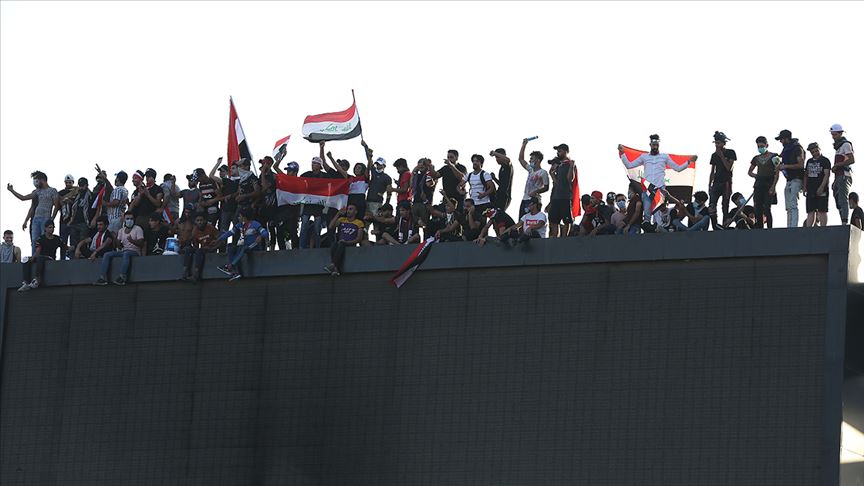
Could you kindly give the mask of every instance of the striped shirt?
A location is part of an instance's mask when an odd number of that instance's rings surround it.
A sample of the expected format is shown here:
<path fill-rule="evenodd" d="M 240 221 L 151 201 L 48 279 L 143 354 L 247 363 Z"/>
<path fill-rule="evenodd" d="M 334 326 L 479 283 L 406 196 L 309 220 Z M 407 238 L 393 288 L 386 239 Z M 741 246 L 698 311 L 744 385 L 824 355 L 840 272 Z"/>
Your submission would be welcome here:
<path fill-rule="evenodd" d="M 122 202 L 117 206 L 108 208 L 107 216 L 110 221 L 115 221 L 122 218 L 126 209 L 126 203 L 128 200 L 128 190 L 123 186 L 117 186 L 112 191 L 109 200 L 119 200 Z"/>

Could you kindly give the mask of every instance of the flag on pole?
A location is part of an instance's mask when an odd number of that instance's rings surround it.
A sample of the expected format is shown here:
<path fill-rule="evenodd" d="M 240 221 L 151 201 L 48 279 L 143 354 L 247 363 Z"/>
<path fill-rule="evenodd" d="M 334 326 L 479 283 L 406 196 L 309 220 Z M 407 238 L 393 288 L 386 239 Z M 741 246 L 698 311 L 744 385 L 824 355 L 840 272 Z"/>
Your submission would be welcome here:
<path fill-rule="evenodd" d="M 322 141 L 339 140 L 346 140 L 362 135 L 362 131 L 360 121 L 359 114 L 356 108 L 356 101 L 352 101 L 352 106 L 343 111 L 339 112 L 307 116 L 304 121 L 302 132 L 303 137 L 309 141 L 315 143 Z"/>
<path fill-rule="evenodd" d="M 106 190 L 106 185 L 102 184 L 101 188 L 94 200 L 91 206 L 91 209 L 97 209 L 102 206 L 102 205 Z"/>
<path fill-rule="evenodd" d="M 275 143 L 273 151 L 273 156 L 274 160 L 278 163 L 283 159 L 287 152 L 287 144 L 290 138 L 290 134 Z"/>
<path fill-rule="evenodd" d="M 641 184 L 644 192 L 648 193 L 651 202 L 650 209 L 650 213 L 652 214 L 658 210 L 665 201 L 665 196 L 661 190 L 642 177 L 641 180 Z"/>
<path fill-rule="evenodd" d="M 399 289 L 413 274 L 425 260 L 428 256 L 430 250 L 433 243 L 437 241 L 434 237 L 430 237 L 420 244 L 417 247 L 402 266 L 390 280 Z"/>
<path fill-rule="evenodd" d="M 680 155 L 668 154 L 670 159 L 679 165 L 687 163 L 687 168 L 680 172 L 675 171 L 675 169 L 667 165 L 665 172 L 665 188 L 672 196 L 683 201 L 689 200 L 692 198 L 696 166 L 695 162 L 690 162 L 691 155 Z M 620 158 L 629 162 L 634 162 L 640 155 L 648 153 L 625 146 L 621 146 L 623 150 L 619 151 Z M 640 166 L 632 169 L 625 168 L 630 179 L 636 181 L 640 181 L 644 176 L 644 168 Z"/>
<path fill-rule="evenodd" d="M 288 204 L 315 204 L 340 209 L 347 206 L 350 179 L 332 179 L 299 177 L 282 174 L 276 174 L 276 188 L 277 204 L 280 206 Z"/>
<path fill-rule="evenodd" d="M 244 132 L 236 111 L 232 98 L 229 98 L 230 107 L 229 116 L 228 142 L 227 153 L 228 165 L 230 169 L 234 162 L 238 161 L 243 158 L 252 159 L 251 153 L 248 146 Z"/>

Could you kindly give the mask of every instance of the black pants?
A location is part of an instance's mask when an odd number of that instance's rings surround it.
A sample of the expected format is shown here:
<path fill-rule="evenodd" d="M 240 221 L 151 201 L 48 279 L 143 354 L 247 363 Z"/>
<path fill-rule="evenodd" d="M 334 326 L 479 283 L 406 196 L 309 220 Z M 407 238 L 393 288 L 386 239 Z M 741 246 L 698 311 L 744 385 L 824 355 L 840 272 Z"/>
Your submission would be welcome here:
<path fill-rule="evenodd" d="M 512 239 L 519 243 L 527 243 L 530 239 L 535 238 L 540 238 L 539 232 L 535 231 L 523 232 L 521 233 L 515 230 L 513 230 L 503 234 L 499 236 L 500 241 L 505 244 L 509 244 L 509 241 Z"/>
<path fill-rule="evenodd" d="M 769 192 L 770 190 L 770 181 L 758 181 L 754 185 L 753 203 L 755 215 L 755 228 L 763 228 L 763 217 L 767 216 L 769 221 L 767 221 L 769 229 L 772 225 L 771 222 L 771 200 Z"/>
<path fill-rule="evenodd" d="M 89 228 L 87 223 L 76 223 L 68 226 L 69 230 L 69 236 L 70 241 L 69 248 L 72 255 L 74 255 L 74 250 L 77 246 L 79 242 L 89 236 Z"/>
<path fill-rule="evenodd" d="M 721 225 L 722 227 L 723 220 L 729 213 L 730 202 L 732 191 L 732 184 L 731 180 L 726 182 L 714 182 L 714 183 L 709 190 L 709 206 L 714 207 L 715 211 L 718 200 L 722 198 L 722 216 L 724 217 L 718 219 L 717 213 L 711 214 L 711 222 L 713 229 L 717 230 Z"/>
<path fill-rule="evenodd" d="M 331 263 L 335 265 L 337 271 L 342 272 L 342 267 L 344 262 L 345 248 L 349 245 L 346 245 L 343 241 L 339 241 L 331 245 Z"/>
<path fill-rule="evenodd" d="M 50 256 L 38 255 L 30 258 L 27 262 L 22 264 L 22 282 L 28 282 L 35 277 L 40 283 L 43 281 L 44 269 L 44 261 L 53 260 Z"/>
<path fill-rule="evenodd" d="M 184 261 L 184 274 L 193 276 L 197 279 L 200 279 L 205 258 L 207 253 L 212 252 L 203 248 L 195 248 L 188 246 L 182 250 Z M 194 262 L 194 271 L 192 271 L 192 266 Z"/>

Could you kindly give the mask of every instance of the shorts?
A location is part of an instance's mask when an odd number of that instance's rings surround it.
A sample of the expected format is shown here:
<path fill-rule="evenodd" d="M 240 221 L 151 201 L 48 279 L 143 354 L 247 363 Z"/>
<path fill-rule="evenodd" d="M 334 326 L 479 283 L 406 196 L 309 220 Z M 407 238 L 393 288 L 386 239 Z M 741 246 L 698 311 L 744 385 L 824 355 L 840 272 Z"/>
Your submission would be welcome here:
<path fill-rule="evenodd" d="M 415 220 L 416 221 L 425 223 L 428 219 L 429 215 L 429 211 L 427 205 L 421 202 L 416 202 L 412 204 L 412 214 Z"/>
<path fill-rule="evenodd" d="M 816 196 L 813 190 L 813 196 L 811 196 L 809 191 L 806 200 L 806 213 L 817 212 L 827 212 L 828 208 L 829 198 L 827 194 L 823 196 Z"/>
<path fill-rule="evenodd" d="M 572 214 L 572 200 L 557 199 L 553 199 L 550 203 L 548 215 L 549 224 L 554 225 L 562 224 L 569 225 L 573 223 Z"/>

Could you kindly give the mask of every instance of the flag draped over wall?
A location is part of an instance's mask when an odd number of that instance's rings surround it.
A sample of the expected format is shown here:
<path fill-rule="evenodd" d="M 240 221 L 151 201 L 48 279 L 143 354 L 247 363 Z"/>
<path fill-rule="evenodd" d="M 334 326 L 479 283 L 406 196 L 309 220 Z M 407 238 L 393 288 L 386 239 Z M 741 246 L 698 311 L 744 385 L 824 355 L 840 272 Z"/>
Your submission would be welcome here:
<path fill-rule="evenodd" d="M 422 243 L 420 243 L 414 251 L 391 279 L 391 282 L 399 289 L 413 274 L 419 267 L 427 257 L 433 243 L 437 241 L 434 237 L 430 237 Z"/>
<path fill-rule="evenodd" d="M 244 132 L 233 103 L 233 99 L 229 98 L 230 107 L 229 114 L 228 144 L 227 151 L 227 157 L 229 169 L 237 161 L 243 158 L 247 158 L 252 161 L 252 158 Z"/>
<path fill-rule="evenodd" d="M 680 165 L 686 163 L 688 164 L 687 168 L 680 172 L 675 171 L 674 169 L 667 165 L 665 172 L 665 182 L 666 190 L 673 196 L 683 201 L 687 201 L 692 198 L 693 188 L 695 181 L 695 173 L 696 163 L 688 161 L 692 155 L 680 155 L 668 154 L 670 159 Z M 621 160 L 625 159 L 631 163 L 641 155 L 647 152 L 624 146 L 619 153 Z M 625 168 L 630 179 L 634 181 L 640 181 L 644 175 L 644 168 L 640 166 L 632 169 Z"/>

